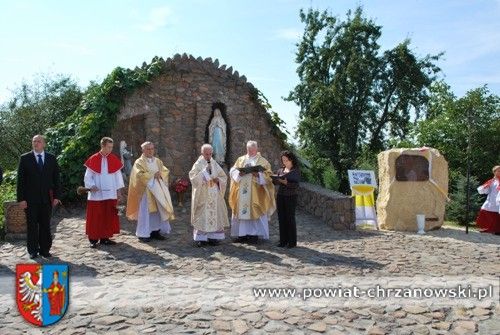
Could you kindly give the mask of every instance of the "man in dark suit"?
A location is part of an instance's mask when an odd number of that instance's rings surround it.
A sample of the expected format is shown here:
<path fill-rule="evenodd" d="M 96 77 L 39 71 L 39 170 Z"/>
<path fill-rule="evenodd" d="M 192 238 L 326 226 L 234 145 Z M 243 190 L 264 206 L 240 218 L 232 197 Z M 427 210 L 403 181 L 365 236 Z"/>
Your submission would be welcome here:
<path fill-rule="evenodd" d="M 55 156 L 44 151 L 45 145 L 45 138 L 41 135 L 35 135 L 32 140 L 33 151 L 23 154 L 20 159 L 17 176 L 17 200 L 21 208 L 25 209 L 27 221 L 27 247 L 30 258 L 35 259 L 39 254 L 46 258 L 51 257 L 50 250 L 52 243 L 52 238 L 50 228 L 50 223 L 52 207 L 60 204 L 60 195 L 61 189 L 59 171 L 59 167 Z"/>

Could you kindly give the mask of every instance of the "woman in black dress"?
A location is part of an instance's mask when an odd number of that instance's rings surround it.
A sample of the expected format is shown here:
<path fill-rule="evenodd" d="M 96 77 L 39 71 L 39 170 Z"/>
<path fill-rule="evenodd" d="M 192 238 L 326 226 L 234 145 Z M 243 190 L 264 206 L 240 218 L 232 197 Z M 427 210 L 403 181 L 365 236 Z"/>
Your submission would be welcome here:
<path fill-rule="evenodd" d="M 295 212 L 297 201 L 298 190 L 300 179 L 300 174 L 297 157 L 291 151 L 283 151 L 280 156 L 281 156 L 282 168 L 278 170 L 277 175 L 273 176 L 273 180 L 274 184 L 279 185 L 277 196 L 277 207 L 279 223 L 280 239 L 279 247 L 283 247 L 292 248 L 297 246 L 297 237 L 295 216 Z"/>

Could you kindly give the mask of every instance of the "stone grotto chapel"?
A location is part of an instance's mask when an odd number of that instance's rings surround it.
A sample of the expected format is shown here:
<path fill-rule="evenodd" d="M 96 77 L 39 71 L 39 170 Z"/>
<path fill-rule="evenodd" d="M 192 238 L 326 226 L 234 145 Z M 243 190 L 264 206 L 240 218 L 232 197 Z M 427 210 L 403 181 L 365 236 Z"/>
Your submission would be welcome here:
<path fill-rule="evenodd" d="M 195 58 L 191 56 L 178 54 L 171 58 L 164 60 L 164 70 L 147 85 L 134 91 L 126 97 L 118 115 L 117 123 L 112 134 L 116 144 L 124 139 L 132 150 L 135 160 L 141 153 L 140 144 L 147 140 L 155 144 L 158 156 L 170 170 L 171 178 L 186 177 L 193 164 L 200 154 L 200 148 L 203 143 L 211 143 L 214 147 L 214 158 L 221 163 L 226 171 L 232 166 L 238 157 L 246 153 L 246 141 L 251 140 L 258 141 L 260 153 L 269 160 L 274 170 L 279 167 L 279 153 L 286 145 L 280 137 L 280 130 L 272 123 L 270 115 L 258 100 L 258 90 L 242 76 L 231 67 L 219 64 L 218 60 Z"/>
<path fill-rule="evenodd" d="M 271 117 L 259 99 L 259 91 L 241 75 L 231 67 L 220 65 L 218 60 L 178 54 L 163 61 L 163 70 L 150 83 L 129 93 L 119 111 L 116 124 L 111 134 L 115 142 L 115 151 L 119 155 L 120 142 L 125 141 L 133 153 L 132 164 L 141 154 L 140 145 L 146 140 L 155 143 L 156 154 L 165 164 L 170 171 L 170 182 L 181 177 L 187 177 L 192 166 L 200 154 L 200 148 L 203 143 L 211 143 L 214 147 L 214 157 L 227 172 L 239 156 L 246 154 L 246 141 L 255 140 L 259 145 L 259 150 L 272 166 L 274 172 L 280 167 L 280 153 L 286 146 L 279 128 L 272 122 Z M 351 197 L 302 181 L 298 199 L 298 206 L 303 210 L 317 217 L 335 230 L 355 230 L 354 202 Z M 24 211 L 20 209 L 16 202 L 5 202 L 4 206 L 6 215 L 6 239 L 25 238 L 26 226 Z"/>

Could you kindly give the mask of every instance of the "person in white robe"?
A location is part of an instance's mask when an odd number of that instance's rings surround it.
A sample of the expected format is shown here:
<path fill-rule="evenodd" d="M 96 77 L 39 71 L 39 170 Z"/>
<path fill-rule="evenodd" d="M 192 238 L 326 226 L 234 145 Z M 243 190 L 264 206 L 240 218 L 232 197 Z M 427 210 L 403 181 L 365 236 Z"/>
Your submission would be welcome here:
<path fill-rule="evenodd" d="M 90 242 L 90 248 L 96 248 L 98 243 L 105 245 L 113 245 L 117 243 L 110 239 L 113 235 L 120 233 L 120 225 L 118 215 L 117 205 L 120 198 L 120 189 L 124 187 L 123 177 L 120 171 L 123 165 L 119 158 L 112 153 L 113 147 L 113 141 L 110 137 L 105 137 L 100 140 L 101 150 L 88 158 L 85 163 L 86 171 L 84 177 L 85 188 L 90 191 L 88 193 L 86 215 L 86 233 Z"/>
<path fill-rule="evenodd" d="M 266 240 L 269 239 L 269 230 L 268 223 L 269 219 L 276 209 L 276 204 L 274 194 L 274 187 L 271 177 L 272 172 L 270 163 L 258 153 L 258 146 L 256 141 L 248 141 L 246 146 L 247 150 L 247 154 L 238 158 L 230 171 L 231 181 L 229 199 L 229 204 L 232 210 L 231 227 L 231 236 L 236 238 L 236 242 L 248 242 L 253 244 L 257 243 L 259 237 Z M 239 170 L 239 168 L 258 166 L 263 167 L 262 171 L 249 173 L 245 173 Z"/>
<path fill-rule="evenodd" d="M 479 194 L 487 195 L 486 199 L 481 208 L 476 219 L 476 225 L 481 228 L 481 232 L 492 233 L 496 235 L 500 235 L 500 165 L 498 165 L 493 167 L 492 171 L 493 173 L 493 177 L 477 188 Z"/>
<path fill-rule="evenodd" d="M 224 198 L 227 182 L 227 175 L 212 156 L 213 148 L 210 144 L 204 144 L 201 148 L 201 155 L 194 164 L 189 173 L 189 177 L 192 185 L 191 218 L 191 223 L 193 227 L 193 238 L 197 246 L 202 246 L 206 244 L 215 245 L 225 238 L 224 228 L 229 226 L 228 213 L 226 204 Z"/>
<path fill-rule="evenodd" d="M 136 235 L 141 242 L 148 242 L 152 239 L 165 240 L 164 234 L 169 234 L 171 231 L 170 221 L 175 218 L 174 211 L 168 187 L 169 170 L 164 165 L 160 158 L 154 157 L 155 149 L 154 144 L 150 142 L 146 142 L 141 145 L 142 155 L 135 162 L 130 177 L 126 215 L 131 220 L 137 220 Z"/>

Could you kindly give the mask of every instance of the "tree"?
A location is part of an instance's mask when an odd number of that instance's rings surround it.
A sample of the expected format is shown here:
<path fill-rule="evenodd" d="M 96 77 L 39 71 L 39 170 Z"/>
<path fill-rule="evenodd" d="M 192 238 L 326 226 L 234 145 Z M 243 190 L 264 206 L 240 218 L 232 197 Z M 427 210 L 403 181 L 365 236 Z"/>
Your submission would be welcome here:
<path fill-rule="evenodd" d="M 394 48 L 384 52 L 375 85 L 374 94 L 375 113 L 372 113 L 369 126 L 371 137 L 369 144 L 369 151 L 374 153 L 386 149 L 387 139 L 405 140 L 412 124 L 412 113 L 414 121 L 420 119 L 422 112 L 429 100 L 430 87 L 436 78 L 435 74 L 441 70 L 434 63 L 442 54 L 433 56 L 428 55 L 421 59 L 417 58 L 409 48 L 410 41 L 406 40 Z"/>
<path fill-rule="evenodd" d="M 31 139 L 36 134 L 44 134 L 46 129 L 62 121 L 76 109 L 82 98 L 82 93 L 75 81 L 68 76 L 62 75 L 45 75 L 39 75 L 30 83 L 25 82 L 13 91 L 12 99 L 0 106 L 0 153 L 0 165 L 5 169 L 15 169 L 21 153 L 31 150 Z"/>
<path fill-rule="evenodd" d="M 306 151 L 318 153 L 319 157 L 328 158 L 337 172 L 340 180 L 340 190 L 344 192 L 348 191 L 347 169 L 354 168 L 361 149 L 366 148 L 372 155 L 386 147 L 388 134 L 404 139 L 410 126 L 412 111 L 416 118 L 420 117 L 420 111 L 427 101 L 429 85 L 434 81 L 434 74 L 439 70 L 433 63 L 439 56 L 428 56 L 420 60 L 409 48 L 409 40 L 404 42 L 380 55 L 378 41 L 381 35 L 381 27 L 363 17 L 362 9 L 358 7 L 354 12 L 348 11 L 346 21 L 341 21 L 325 12 L 320 12 L 309 9 L 307 13 L 301 10 L 300 17 L 305 26 L 302 40 L 297 45 L 296 61 L 298 65 L 297 71 L 300 82 L 287 97 L 287 101 L 293 101 L 300 107 L 298 131 L 301 145 Z"/>
<path fill-rule="evenodd" d="M 416 128 L 416 135 L 418 144 L 436 148 L 445 156 L 449 164 L 453 184 L 457 182 L 453 177 L 456 173 L 465 176 L 467 171 L 467 159 L 466 155 L 467 141 L 471 139 L 471 175 L 477 177 L 480 182 L 491 178 L 491 168 L 500 161 L 500 97 L 489 92 L 487 86 L 468 91 L 464 97 L 457 99 L 451 92 L 449 86 L 442 83 L 438 83 L 432 87 L 432 96 L 427 119 L 420 122 Z"/>
<path fill-rule="evenodd" d="M 446 219 L 448 220 L 455 221 L 464 226 L 467 222 L 466 218 L 468 217 L 470 223 L 474 221 L 481 206 L 482 200 L 481 196 L 476 191 L 476 185 L 478 184 L 478 180 L 474 177 L 471 178 L 471 182 L 469 186 L 470 198 L 470 210 L 467 217 L 467 179 L 463 175 L 459 174 L 455 177 L 456 182 L 450 193 L 450 202 L 446 206 Z"/>
<path fill-rule="evenodd" d="M 302 146 L 308 150 L 316 152 L 330 161 L 342 178 L 340 188 L 345 191 L 347 187 L 346 170 L 354 163 L 359 145 L 360 138 L 364 137 L 366 129 L 362 128 L 363 120 L 371 110 L 370 101 L 374 81 L 379 63 L 377 55 L 379 46 L 376 42 L 381 33 L 381 28 L 370 21 L 363 18 L 361 8 L 357 8 L 353 16 L 349 11 L 347 21 L 341 22 L 324 12 L 310 10 L 306 13 L 301 9 L 300 17 L 305 26 L 303 38 L 299 45 L 295 60 L 299 65 L 297 69 L 300 81 L 287 98 L 300 106 L 298 132 Z"/>

